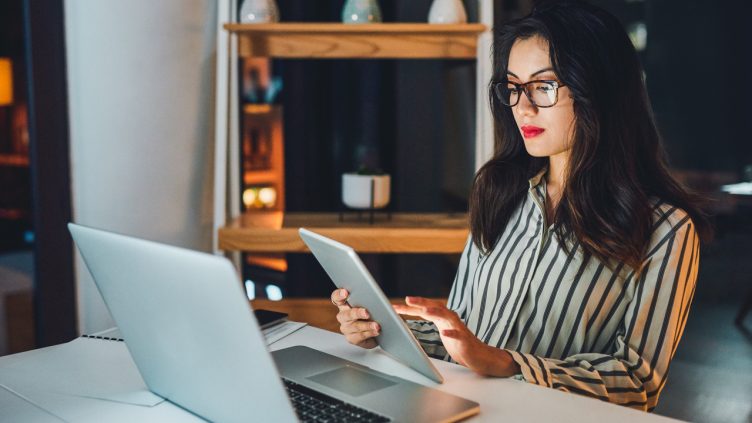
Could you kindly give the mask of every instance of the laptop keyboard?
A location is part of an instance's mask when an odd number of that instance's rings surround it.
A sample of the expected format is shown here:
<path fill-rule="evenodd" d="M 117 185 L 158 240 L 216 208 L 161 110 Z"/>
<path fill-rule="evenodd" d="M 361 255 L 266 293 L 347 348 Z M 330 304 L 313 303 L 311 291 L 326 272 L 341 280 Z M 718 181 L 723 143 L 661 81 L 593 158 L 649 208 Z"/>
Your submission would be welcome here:
<path fill-rule="evenodd" d="M 391 419 L 374 413 L 339 400 L 283 378 L 286 389 L 296 411 L 298 418 L 303 422 L 389 422 Z"/>

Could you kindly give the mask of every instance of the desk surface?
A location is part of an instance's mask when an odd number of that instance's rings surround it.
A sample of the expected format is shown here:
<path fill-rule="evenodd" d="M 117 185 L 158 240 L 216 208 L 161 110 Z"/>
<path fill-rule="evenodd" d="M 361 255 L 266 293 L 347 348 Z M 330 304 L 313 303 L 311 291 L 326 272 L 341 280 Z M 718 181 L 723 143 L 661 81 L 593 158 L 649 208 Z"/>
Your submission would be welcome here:
<path fill-rule="evenodd" d="M 153 400 L 139 375 L 122 342 L 80 338 L 69 343 L 0 358 L 0 421 L 15 420 L 24 416 L 34 416 L 34 421 L 113 422 L 127 421 L 192 422 L 202 420 L 177 406 L 165 401 Z M 310 327 L 306 327 L 270 346 L 274 350 L 296 345 L 306 345 L 350 360 L 383 372 L 477 401 L 481 406 L 481 413 L 467 421 L 477 422 L 520 421 L 601 422 L 672 421 L 667 418 L 511 379 L 485 378 L 477 376 L 463 367 L 441 361 L 433 360 L 447 381 L 440 386 L 390 358 L 381 349 L 367 350 L 349 345 L 340 335 Z"/>

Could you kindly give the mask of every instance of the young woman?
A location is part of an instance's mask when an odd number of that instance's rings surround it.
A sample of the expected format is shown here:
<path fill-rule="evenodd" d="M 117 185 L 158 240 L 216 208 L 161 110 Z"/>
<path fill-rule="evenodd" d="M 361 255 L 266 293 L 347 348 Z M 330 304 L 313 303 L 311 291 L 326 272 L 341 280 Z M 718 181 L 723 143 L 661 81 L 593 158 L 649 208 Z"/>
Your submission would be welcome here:
<path fill-rule="evenodd" d="M 407 297 L 405 306 L 394 306 L 398 312 L 424 319 L 408 322 L 429 356 L 452 360 L 482 375 L 509 377 L 649 411 L 655 407 L 687 318 L 698 272 L 700 239 L 711 232 L 695 197 L 683 189 L 669 173 L 649 103 L 642 71 L 635 51 L 617 19 L 602 10 L 580 2 L 560 1 L 539 6 L 528 16 L 500 27 L 495 42 L 495 73 L 490 85 L 491 105 L 496 124 L 495 155 L 475 176 L 470 202 L 471 233 L 461 259 L 447 305 L 417 297 Z M 368 348 L 374 347 L 379 328 L 365 309 L 349 307 L 345 289 L 332 293 L 342 332 L 349 342 Z"/>

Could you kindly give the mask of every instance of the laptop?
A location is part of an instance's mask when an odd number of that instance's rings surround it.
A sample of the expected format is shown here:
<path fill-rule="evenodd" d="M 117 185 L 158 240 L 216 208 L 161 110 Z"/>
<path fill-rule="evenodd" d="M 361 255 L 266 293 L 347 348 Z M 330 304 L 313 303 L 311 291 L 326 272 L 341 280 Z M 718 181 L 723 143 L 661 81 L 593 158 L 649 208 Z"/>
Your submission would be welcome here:
<path fill-rule="evenodd" d="M 395 312 L 387 298 L 371 274 L 351 247 L 304 228 L 300 228 L 298 233 L 338 288 L 346 288 L 349 293 L 348 303 L 354 307 L 365 307 L 373 318 L 381 327 L 380 333 L 376 338 L 377 344 L 394 358 L 438 383 L 443 383 L 443 378 L 431 361 L 403 319 Z"/>
<path fill-rule="evenodd" d="M 219 422 L 271 421 L 278 422 L 311 421 L 457 421 L 480 412 L 477 403 L 370 369 L 355 363 L 303 346 L 296 346 L 269 353 L 234 266 L 225 258 L 139 239 L 69 223 L 69 230 L 146 384 L 151 391 L 207 420 Z"/>

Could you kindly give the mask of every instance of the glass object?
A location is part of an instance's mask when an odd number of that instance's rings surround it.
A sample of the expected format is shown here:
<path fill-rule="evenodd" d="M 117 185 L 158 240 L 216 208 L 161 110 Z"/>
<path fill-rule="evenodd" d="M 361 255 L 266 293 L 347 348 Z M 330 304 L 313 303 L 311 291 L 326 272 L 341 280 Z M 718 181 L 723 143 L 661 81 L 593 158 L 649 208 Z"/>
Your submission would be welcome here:
<path fill-rule="evenodd" d="M 377 0 L 347 0 L 342 10 L 342 23 L 353 23 L 357 24 L 362 23 L 373 23 L 382 22 L 382 17 L 380 8 Z"/>
<path fill-rule="evenodd" d="M 548 80 L 537 80 L 521 84 L 515 83 L 508 81 L 497 82 L 493 86 L 494 93 L 499 101 L 504 105 L 512 107 L 518 103 L 520 98 L 520 93 L 524 91 L 525 94 L 532 104 L 538 107 L 546 108 L 555 105 L 558 100 L 558 88 L 563 86 L 556 81 Z"/>
<path fill-rule="evenodd" d="M 271 23 L 279 21 L 279 10 L 275 0 L 245 0 L 241 6 L 239 19 L 241 23 Z"/>
<path fill-rule="evenodd" d="M 428 17 L 428 22 L 436 24 L 459 24 L 467 22 L 467 15 L 463 4 L 461 0 L 434 0 L 431 6 Z"/>

